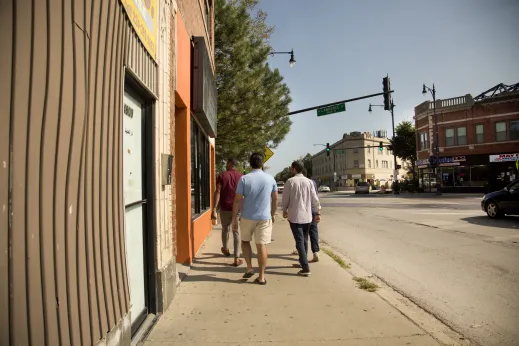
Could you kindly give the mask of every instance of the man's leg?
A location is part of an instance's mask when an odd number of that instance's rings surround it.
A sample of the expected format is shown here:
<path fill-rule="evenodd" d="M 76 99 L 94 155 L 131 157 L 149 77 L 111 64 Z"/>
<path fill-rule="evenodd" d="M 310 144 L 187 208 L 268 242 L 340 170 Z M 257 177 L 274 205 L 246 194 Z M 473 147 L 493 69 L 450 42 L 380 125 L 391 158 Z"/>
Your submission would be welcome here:
<path fill-rule="evenodd" d="M 296 248 L 298 252 L 299 256 L 299 260 L 302 270 L 300 273 L 307 276 L 310 272 L 307 256 L 304 243 L 304 236 L 303 225 L 290 222 L 290 226 L 296 243 Z M 308 232 L 307 235 L 308 237 Z"/>
<path fill-rule="evenodd" d="M 230 226 L 232 222 L 232 212 L 228 211 L 220 210 L 220 216 L 222 224 L 222 232 L 221 236 L 222 240 L 222 250 L 221 248 L 222 253 L 226 256 L 230 256 L 230 254 L 228 246 L 229 236 Z"/>
<path fill-rule="evenodd" d="M 320 250 L 319 245 L 318 226 L 316 222 L 315 221 L 315 217 L 316 213 L 312 213 L 312 223 L 310 224 L 309 237 L 310 235 L 311 249 L 313 254 L 313 258 L 312 262 L 318 262 L 319 260 L 319 252 Z"/>
<path fill-rule="evenodd" d="M 247 266 L 247 271 L 243 278 L 247 278 L 251 277 L 254 272 L 252 265 L 252 249 L 250 243 L 252 239 L 253 227 L 255 227 L 256 223 L 255 221 L 242 218 L 240 223 L 241 241 L 242 254 L 246 262 Z"/>
<path fill-rule="evenodd" d="M 261 283 L 265 281 L 265 271 L 267 262 L 268 254 L 267 248 L 266 244 L 256 244 L 257 248 L 258 263 L 259 269 L 259 274 L 258 279 Z"/>
<path fill-rule="evenodd" d="M 240 234 L 238 229 L 237 231 L 233 231 L 234 249 L 234 255 L 235 259 L 234 264 L 237 265 L 237 266 L 242 264 L 244 262 L 239 258 L 240 256 L 240 247 L 241 249 Z M 249 246 L 250 248 L 250 244 L 249 242 Z"/>
<path fill-rule="evenodd" d="M 243 241 L 242 239 L 241 243 L 242 253 L 247 265 L 247 273 L 253 272 L 252 261 L 251 257 L 252 255 L 252 250 L 251 246 L 250 241 Z"/>
<path fill-rule="evenodd" d="M 266 283 L 265 276 L 265 270 L 266 268 L 268 255 L 267 246 L 271 241 L 272 237 L 272 229 L 273 227 L 272 220 L 262 220 L 257 223 L 257 226 L 254 232 L 258 254 L 259 275 L 257 279 L 258 283 L 262 284 Z"/>

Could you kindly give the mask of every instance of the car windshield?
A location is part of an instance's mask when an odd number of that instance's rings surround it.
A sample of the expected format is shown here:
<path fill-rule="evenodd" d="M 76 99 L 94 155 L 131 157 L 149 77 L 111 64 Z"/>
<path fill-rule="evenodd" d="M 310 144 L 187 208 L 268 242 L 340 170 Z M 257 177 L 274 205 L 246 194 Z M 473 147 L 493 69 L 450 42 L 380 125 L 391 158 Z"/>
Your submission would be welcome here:
<path fill-rule="evenodd" d="M 360 182 L 356 185 L 359 186 L 368 186 L 368 183 L 366 182 Z"/>

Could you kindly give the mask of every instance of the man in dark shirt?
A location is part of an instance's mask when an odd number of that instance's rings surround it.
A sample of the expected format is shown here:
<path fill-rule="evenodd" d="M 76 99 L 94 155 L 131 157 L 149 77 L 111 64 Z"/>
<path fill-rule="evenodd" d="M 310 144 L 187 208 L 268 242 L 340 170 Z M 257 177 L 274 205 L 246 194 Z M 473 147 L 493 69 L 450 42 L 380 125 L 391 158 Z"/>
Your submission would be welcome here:
<path fill-rule="evenodd" d="M 229 248 L 228 247 L 230 226 L 232 222 L 232 216 L 233 204 L 235 197 L 237 186 L 242 174 L 236 170 L 237 161 L 233 157 L 227 160 L 226 171 L 218 175 L 216 183 L 216 190 L 214 196 L 214 207 L 212 213 L 212 218 L 217 219 L 216 207 L 220 202 L 220 217 L 222 225 L 222 246 L 221 251 L 226 256 L 230 256 Z M 240 235 L 238 230 L 233 231 L 235 266 L 241 265 L 244 262 L 239 258 L 240 254 Z"/>

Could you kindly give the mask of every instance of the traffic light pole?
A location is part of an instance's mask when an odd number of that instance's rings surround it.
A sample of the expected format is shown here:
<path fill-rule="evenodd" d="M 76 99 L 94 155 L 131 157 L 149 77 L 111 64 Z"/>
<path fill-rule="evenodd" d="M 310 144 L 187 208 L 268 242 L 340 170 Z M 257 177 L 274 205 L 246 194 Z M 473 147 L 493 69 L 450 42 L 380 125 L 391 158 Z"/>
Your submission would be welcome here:
<path fill-rule="evenodd" d="M 395 150 L 393 150 L 394 162 L 394 173 L 393 171 L 395 188 L 393 191 L 393 194 L 398 195 L 399 193 L 398 179 L 397 164 L 397 157 L 395 153 Z M 391 106 L 390 108 L 392 121 L 393 139 L 393 141 L 396 137 L 394 119 L 394 108 L 395 106 L 392 99 L 391 101 Z"/>

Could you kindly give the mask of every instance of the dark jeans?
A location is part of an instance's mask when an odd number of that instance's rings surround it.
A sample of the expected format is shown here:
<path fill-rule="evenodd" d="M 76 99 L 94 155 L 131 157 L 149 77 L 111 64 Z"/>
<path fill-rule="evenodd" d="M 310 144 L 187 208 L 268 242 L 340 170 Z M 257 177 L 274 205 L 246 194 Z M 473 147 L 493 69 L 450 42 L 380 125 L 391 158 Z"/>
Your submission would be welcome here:
<path fill-rule="evenodd" d="M 319 242 L 318 230 L 318 226 L 315 220 L 316 213 L 312 211 L 312 222 L 310 225 L 309 233 L 311 245 L 312 252 L 315 253 L 320 251 Z"/>
<path fill-rule="evenodd" d="M 309 271 L 309 266 L 307 254 L 308 250 L 308 243 L 309 231 L 311 223 L 305 224 L 299 224 L 290 222 L 290 226 L 293 234 L 299 256 L 299 261 L 303 271 Z"/>

